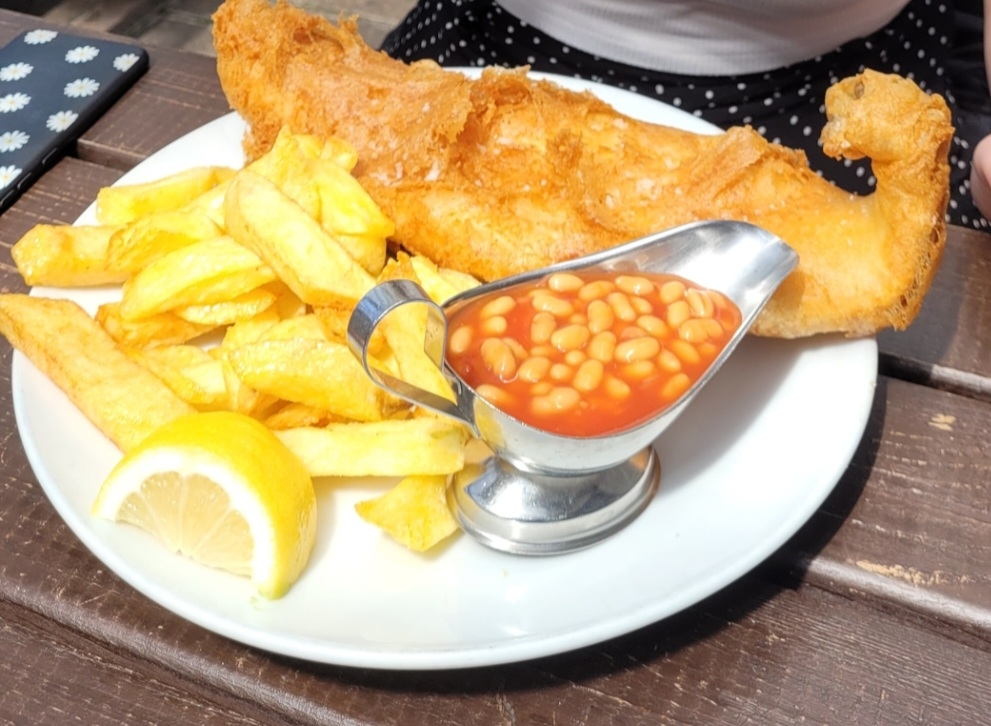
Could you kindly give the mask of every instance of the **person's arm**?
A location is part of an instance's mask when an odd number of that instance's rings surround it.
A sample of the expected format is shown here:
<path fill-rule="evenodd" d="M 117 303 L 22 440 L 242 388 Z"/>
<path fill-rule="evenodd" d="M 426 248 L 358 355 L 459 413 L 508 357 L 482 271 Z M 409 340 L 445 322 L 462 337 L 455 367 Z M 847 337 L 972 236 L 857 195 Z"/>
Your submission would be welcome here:
<path fill-rule="evenodd" d="M 986 219 L 991 220 L 991 134 L 982 139 L 974 150 L 971 171 L 971 191 L 974 202 Z M 991 33 L 991 0 L 983 0 L 984 17 L 983 22 L 983 49 L 985 64 L 985 69 L 991 88 L 991 44 L 987 41 Z"/>
<path fill-rule="evenodd" d="M 991 43 L 986 42 L 991 32 L 991 0 L 983 0 L 983 47 L 985 66 L 985 70 L 989 83 L 989 88 L 991 88 Z"/>

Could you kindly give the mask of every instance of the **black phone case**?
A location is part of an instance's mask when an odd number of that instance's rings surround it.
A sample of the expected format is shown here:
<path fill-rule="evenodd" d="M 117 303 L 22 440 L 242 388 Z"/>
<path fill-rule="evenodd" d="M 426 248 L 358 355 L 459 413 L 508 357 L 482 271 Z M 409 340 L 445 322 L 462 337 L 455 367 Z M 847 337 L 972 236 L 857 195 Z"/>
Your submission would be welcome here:
<path fill-rule="evenodd" d="M 83 131 L 105 112 L 148 67 L 148 52 L 134 45 L 85 37 L 44 29 L 25 31 L 0 50 L 0 213 L 6 210 L 25 189 L 68 150 Z"/>

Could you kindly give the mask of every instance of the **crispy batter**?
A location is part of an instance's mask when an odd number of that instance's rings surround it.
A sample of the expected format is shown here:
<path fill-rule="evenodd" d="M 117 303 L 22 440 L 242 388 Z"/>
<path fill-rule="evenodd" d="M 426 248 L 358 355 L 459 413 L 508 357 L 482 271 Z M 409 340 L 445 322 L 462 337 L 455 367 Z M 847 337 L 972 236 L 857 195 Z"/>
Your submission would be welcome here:
<path fill-rule="evenodd" d="M 823 143 L 830 156 L 871 157 L 878 190 L 869 196 L 852 196 L 810 171 L 803 153 L 769 143 L 749 127 L 739 127 L 711 137 L 630 119 L 593 97 L 527 78 L 525 70 L 488 69 L 475 81 L 426 61 L 405 65 L 365 46 L 348 18 L 337 25 L 279 2 L 274 7 L 266 0 L 227 0 L 215 15 L 214 36 L 222 85 L 232 105 L 249 123 L 248 155 L 266 150 L 283 124 L 295 132 L 337 136 L 352 142 L 360 157 L 354 174 L 396 224 L 395 241 L 442 264 L 489 280 L 603 248 L 685 222 L 716 217 L 748 220 L 778 234 L 798 251 L 801 261 L 756 322 L 754 333 L 790 338 L 834 331 L 861 336 L 888 327 L 905 328 L 916 315 L 938 265 L 945 241 L 944 215 L 948 197 L 948 143 L 953 131 L 945 102 L 903 78 L 866 71 L 829 89 Z"/>

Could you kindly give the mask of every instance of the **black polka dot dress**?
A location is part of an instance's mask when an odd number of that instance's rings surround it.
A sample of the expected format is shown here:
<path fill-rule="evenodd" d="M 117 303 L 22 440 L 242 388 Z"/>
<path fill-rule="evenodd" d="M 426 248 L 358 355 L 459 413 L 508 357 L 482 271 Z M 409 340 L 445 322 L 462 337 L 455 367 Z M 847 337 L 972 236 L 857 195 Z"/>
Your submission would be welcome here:
<path fill-rule="evenodd" d="M 768 72 L 731 76 L 690 76 L 647 70 L 615 62 L 570 47 L 509 14 L 492 0 L 422 0 L 382 43 L 386 53 L 403 60 L 431 59 L 445 66 L 528 65 L 534 69 L 604 83 L 654 98 L 724 128 L 734 125 L 750 125 L 771 141 L 805 150 L 812 168 L 846 190 L 867 194 L 875 184 L 868 161 L 834 160 L 824 155 L 817 138 L 825 120 L 823 101 L 826 89 L 839 80 L 868 68 L 912 78 L 922 89 L 944 95 L 953 110 L 957 130 L 950 153 L 951 198 L 947 215 L 949 222 L 988 230 L 988 221 L 976 210 L 970 195 L 970 160 L 977 141 L 991 131 L 991 114 L 969 113 L 957 108 L 946 69 L 953 50 L 955 23 L 953 9 L 941 0 L 912 0 L 890 24 L 867 37 L 853 40 L 826 54 Z"/>

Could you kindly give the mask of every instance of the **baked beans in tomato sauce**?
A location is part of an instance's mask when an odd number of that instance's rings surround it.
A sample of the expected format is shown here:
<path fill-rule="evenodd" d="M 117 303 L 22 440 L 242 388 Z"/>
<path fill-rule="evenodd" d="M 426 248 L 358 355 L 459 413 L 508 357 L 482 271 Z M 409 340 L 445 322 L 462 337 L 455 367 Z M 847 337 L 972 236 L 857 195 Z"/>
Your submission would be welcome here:
<path fill-rule="evenodd" d="M 703 289 L 682 277 L 652 274 L 559 272 L 550 275 L 535 285 L 530 283 L 474 300 L 450 315 L 446 361 L 476 393 L 501 410 L 537 428 L 566 436 L 589 437 L 625 430 L 658 415 L 697 381 L 740 327 L 743 318 L 737 306 L 719 292 Z"/>

